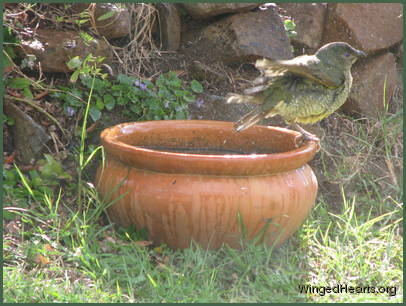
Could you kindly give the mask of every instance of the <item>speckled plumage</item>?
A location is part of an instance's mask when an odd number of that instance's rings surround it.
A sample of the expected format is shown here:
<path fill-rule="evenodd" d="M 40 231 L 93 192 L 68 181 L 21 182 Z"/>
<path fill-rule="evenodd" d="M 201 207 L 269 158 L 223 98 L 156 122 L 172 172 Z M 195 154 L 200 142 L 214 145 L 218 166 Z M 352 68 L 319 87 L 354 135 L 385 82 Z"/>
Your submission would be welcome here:
<path fill-rule="evenodd" d="M 309 124 L 317 122 L 334 112 L 346 101 L 352 85 L 351 67 L 358 57 L 366 55 L 361 51 L 357 50 L 346 43 L 337 42 L 324 45 L 313 55 L 302 55 L 291 60 L 279 61 L 272 61 L 267 59 L 257 60 L 256 65 L 263 75 L 253 82 L 257 86 L 244 90 L 244 95 L 230 94 L 226 96 L 227 103 L 252 103 L 258 105 L 255 109 L 241 118 L 235 125 L 237 132 L 246 129 L 263 119 L 279 114 L 290 124 L 297 123 Z"/>

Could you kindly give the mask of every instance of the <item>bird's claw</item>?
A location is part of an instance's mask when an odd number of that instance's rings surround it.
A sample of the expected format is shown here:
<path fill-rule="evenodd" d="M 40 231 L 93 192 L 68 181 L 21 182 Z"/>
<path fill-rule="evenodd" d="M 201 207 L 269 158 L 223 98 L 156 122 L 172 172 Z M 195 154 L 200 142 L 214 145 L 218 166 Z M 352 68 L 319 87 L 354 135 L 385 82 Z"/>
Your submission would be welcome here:
<path fill-rule="evenodd" d="M 297 148 L 301 147 L 304 143 L 309 142 L 311 141 L 316 143 L 317 147 L 317 153 L 320 149 L 320 140 L 317 136 L 310 133 L 302 133 L 302 134 L 296 137 L 294 141 L 295 147 Z"/>

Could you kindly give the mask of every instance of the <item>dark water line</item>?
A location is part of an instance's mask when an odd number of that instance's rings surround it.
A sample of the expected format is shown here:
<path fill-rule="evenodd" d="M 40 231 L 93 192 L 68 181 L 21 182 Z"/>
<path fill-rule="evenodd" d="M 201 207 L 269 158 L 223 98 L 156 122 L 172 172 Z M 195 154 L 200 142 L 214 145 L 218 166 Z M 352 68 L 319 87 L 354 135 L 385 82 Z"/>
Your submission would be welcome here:
<path fill-rule="evenodd" d="M 233 150 L 220 148 L 188 147 L 175 147 L 153 146 L 136 146 L 138 147 L 152 150 L 168 152 L 179 153 L 191 154 L 214 155 L 241 155 L 258 154 L 273 153 L 271 152 L 265 152 L 251 151 L 249 152 L 241 150 Z"/>

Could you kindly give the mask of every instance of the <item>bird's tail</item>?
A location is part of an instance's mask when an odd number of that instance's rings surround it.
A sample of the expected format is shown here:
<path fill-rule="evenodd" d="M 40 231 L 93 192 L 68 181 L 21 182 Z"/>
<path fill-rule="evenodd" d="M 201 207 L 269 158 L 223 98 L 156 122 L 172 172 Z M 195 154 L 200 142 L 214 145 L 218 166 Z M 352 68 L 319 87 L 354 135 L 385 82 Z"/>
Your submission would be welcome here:
<path fill-rule="evenodd" d="M 271 60 L 264 58 L 256 61 L 255 66 L 257 69 L 262 70 L 262 71 L 268 69 L 266 68 L 271 67 L 274 62 Z"/>
<path fill-rule="evenodd" d="M 254 98 L 255 97 L 250 96 L 242 95 L 231 93 L 230 93 L 226 95 L 225 99 L 227 104 L 236 103 L 238 104 L 243 103 L 251 103 Z"/>
<path fill-rule="evenodd" d="M 238 132 L 242 131 L 254 125 L 265 117 L 266 113 L 260 108 L 256 108 L 250 112 L 242 117 L 242 118 L 233 125 L 237 132 Z"/>
<path fill-rule="evenodd" d="M 264 90 L 265 86 L 259 86 L 252 88 L 245 91 L 243 92 L 247 94 L 246 95 L 242 95 L 231 93 L 227 94 L 225 97 L 226 103 L 229 104 L 234 103 L 239 104 L 243 103 L 258 104 L 263 104 L 264 102 L 264 95 L 260 93 Z"/>

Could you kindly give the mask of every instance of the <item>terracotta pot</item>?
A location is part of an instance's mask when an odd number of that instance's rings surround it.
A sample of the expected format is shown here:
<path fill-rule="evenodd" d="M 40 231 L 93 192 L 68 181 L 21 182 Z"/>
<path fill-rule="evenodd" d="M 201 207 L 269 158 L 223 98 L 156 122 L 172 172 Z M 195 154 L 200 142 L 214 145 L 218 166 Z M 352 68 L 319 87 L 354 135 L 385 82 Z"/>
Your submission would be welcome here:
<path fill-rule="evenodd" d="M 109 215 L 112 221 L 125 226 L 135 224 L 137 229 L 147 228 L 151 240 L 158 243 L 164 243 L 174 248 L 187 248 L 193 239 L 205 248 L 214 249 L 225 243 L 238 249 L 242 237 L 278 245 L 295 232 L 305 219 L 314 204 L 317 191 L 317 180 L 312 170 L 306 163 L 312 159 L 317 151 L 318 143 L 309 142 L 299 148 L 294 147 L 295 140 L 300 134 L 294 131 L 275 127 L 255 126 L 239 133 L 235 132 L 232 122 L 193 120 L 171 120 L 167 121 L 152 121 L 121 124 L 104 130 L 101 135 L 101 141 L 106 153 L 106 162 L 104 168 L 100 166 L 97 173 L 97 187 L 101 195 L 116 201 L 109 209 Z M 186 153 L 168 152 L 166 148 L 185 148 Z M 216 155 L 206 149 L 224 151 L 228 154 Z M 193 152 L 189 148 L 202 148 L 204 154 Z M 229 151 L 242 152 L 246 154 L 230 154 Z"/>

